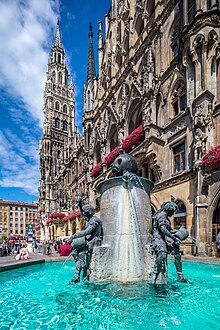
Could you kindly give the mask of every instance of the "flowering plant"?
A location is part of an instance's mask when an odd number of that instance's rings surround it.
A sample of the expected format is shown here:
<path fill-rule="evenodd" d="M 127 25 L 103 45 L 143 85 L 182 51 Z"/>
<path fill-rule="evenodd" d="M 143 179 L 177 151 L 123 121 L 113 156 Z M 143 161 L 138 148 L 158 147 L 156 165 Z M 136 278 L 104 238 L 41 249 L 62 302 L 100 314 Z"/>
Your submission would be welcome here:
<path fill-rule="evenodd" d="M 54 213 L 50 214 L 50 217 L 51 219 L 56 218 L 64 218 L 65 216 L 65 214 L 63 213 L 57 212 L 59 213 Z"/>
<path fill-rule="evenodd" d="M 104 159 L 104 163 L 105 163 L 107 167 L 111 167 L 110 166 L 117 157 L 119 154 L 119 148 L 117 147 L 113 149 Z"/>
<path fill-rule="evenodd" d="M 102 162 L 100 162 L 94 166 L 90 173 L 91 176 L 95 178 L 96 177 L 102 172 Z"/>
<path fill-rule="evenodd" d="M 47 220 L 46 224 L 49 224 L 53 222 L 53 221 L 54 220 L 50 219 L 48 220 Z"/>
<path fill-rule="evenodd" d="M 138 144 L 139 144 L 139 142 L 143 141 L 144 137 L 143 126 L 141 125 L 133 131 L 122 143 L 122 146 L 126 153 L 132 150 L 132 148 Z"/>
<path fill-rule="evenodd" d="M 144 135 L 143 126 L 142 124 L 134 130 L 124 141 L 123 139 L 122 146 L 126 153 L 127 152 L 131 151 L 133 147 L 137 145 L 142 141 L 144 140 Z M 104 159 L 104 163 L 105 163 L 107 167 L 111 167 L 110 166 L 117 157 L 119 153 L 119 148 L 117 147 L 111 151 Z M 90 173 L 91 176 L 95 178 L 102 172 L 102 162 L 100 162 L 94 166 Z"/>
<path fill-rule="evenodd" d="M 210 170 L 211 169 L 215 169 L 220 168 L 220 146 L 216 146 L 206 152 L 203 156 L 202 159 L 202 166 L 206 169 Z"/>
<path fill-rule="evenodd" d="M 68 215 L 63 218 L 63 222 L 67 222 L 69 220 L 73 220 L 77 218 L 77 217 L 81 217 L 82 214 L 81 211 L 77 210 L 79 211 L 76 211 Z"/>

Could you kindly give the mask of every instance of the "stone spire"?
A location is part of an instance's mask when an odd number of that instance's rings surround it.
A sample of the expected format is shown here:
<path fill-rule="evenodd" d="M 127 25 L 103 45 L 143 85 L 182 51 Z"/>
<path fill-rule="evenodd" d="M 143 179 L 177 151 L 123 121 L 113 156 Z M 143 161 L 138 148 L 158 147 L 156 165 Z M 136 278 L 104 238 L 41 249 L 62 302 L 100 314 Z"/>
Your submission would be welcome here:
<path fill-rule="evenodd" d="M 95 70 L 94 52 L 93 47 L 93 38 L 92 25 L 90 21 L 89 28 L 89 35 L 88 33 L 89 38 L 89 42 L 88 57 L 87 77 L 87 82 L 92 82 L 96 75 Z"/>
<path fill-rule="evenodd" d="M 59 18 L 57 18 L 57 22 L 56 33 L 56 46 L 61 47 L 62 47 L 61 43 L 60 30 Z"/>

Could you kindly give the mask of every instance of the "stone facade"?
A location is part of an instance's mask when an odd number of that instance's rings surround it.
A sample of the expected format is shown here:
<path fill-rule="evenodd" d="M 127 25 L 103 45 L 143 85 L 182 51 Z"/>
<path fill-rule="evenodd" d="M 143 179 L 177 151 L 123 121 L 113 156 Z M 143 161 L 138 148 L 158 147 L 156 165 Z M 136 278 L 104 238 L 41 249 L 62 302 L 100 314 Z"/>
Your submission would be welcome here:
<path fill-rule="evenodd" d="M 205 175 L 201 165 L 202 154 L 213 146 L 220 144 L 220 71 L 219 58 L 220 14 L 218 1 L 194 1 L 112 0 L 112 6 L 105 18 L 105 33 L 103 33 L 102 22 L 99 22 L 98 43 L 98 74 L 95 75 L 92 41 L 92 30 L 90 25 L 87 81 L 84 87 L 83 130 L 81 138 L 77 133 L 74 124 L 74 111 L 73 86 L 59 86 L 59 74 L 61 70 L 65 82 L 65 65 L 54 60 L 55 53 L 63 53 L 59 35 L 59 28 L 48 67 L 48 76 L 44 95 L 45 105 L 44 135 L 41 141 L 41 172 L 40 193 L 46 195 L 44 226 L 50 212 L 62 211 L 66 214 L 74 210 L 76 194 L 81 194 L 85 201 L 92 203 L 99 210 L 99 197 L 95 189 L 99 182 L 111 176 L 109 156 L 107 161 L 105 157 L 112 151 L 117 155 L 117 147 L 125 145 L 124 141 L 129 138 L 138 127 L 143 130 L 144 137 L 134 143 L 129 150 L 139 163 L 139 175 L 151 179 L 155 184 L 151 199 L 153 211 L 158 210 L 163 201 L 173 198 L 177 201 L 179 208 L 173 220 L 174 227 L 185 224 L 191 236 L 196 238 L 200 243 L 198 248 L 190 241 L 185 244 L 184 249 L 186 253 L 212 253 L 215 232 L 220 223 L 219 203 L 220 199 L 220 185 L 217 171 Z M 74 229 L 70 221 L 63 225 L 60 219 L 53 233 L 60 228 L 66 235 L 70 235 Z M 68 133 L 56 128 L 56 119 L 67 121 L 69 129 Z M 55 101 L 68 105 L 68 115 L 56 110 Z M 45 225 L 45 234 L 48 235 L 48 229 Z M 56 78 L 53 82 L 54 70 Z M 62 156 L 58 158 L 58 150 Z"/>

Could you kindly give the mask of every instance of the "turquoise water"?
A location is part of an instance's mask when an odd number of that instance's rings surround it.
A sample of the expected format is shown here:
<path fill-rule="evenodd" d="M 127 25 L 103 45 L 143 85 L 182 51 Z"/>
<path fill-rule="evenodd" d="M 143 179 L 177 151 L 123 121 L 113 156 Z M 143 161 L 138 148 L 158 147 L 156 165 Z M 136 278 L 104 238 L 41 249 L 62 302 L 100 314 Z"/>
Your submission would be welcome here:
<path fill-rule="evenodd" d="M 166 287 L 156 289 L 152 286 L 144 283 L 129 285 L 121 284 L 95 285 L 88 282 L 74 285 L 68 285 L 73 276 L 74 268 L 74 261 L 69 261 L 65 263 L 48 263 L 0 273 L 0 330 L 13 329 L 45 330 L 50 329 L 57 330 L 86 329 L 139 330 L 163 329 L 194 330 L 202 328 L 207 330 L 220 329 L 220 266 L 183 262 L 184 274 L 191 280 L 192 284 L 177 283 L 173 262 L 169 263 L 169 282 Z"/>

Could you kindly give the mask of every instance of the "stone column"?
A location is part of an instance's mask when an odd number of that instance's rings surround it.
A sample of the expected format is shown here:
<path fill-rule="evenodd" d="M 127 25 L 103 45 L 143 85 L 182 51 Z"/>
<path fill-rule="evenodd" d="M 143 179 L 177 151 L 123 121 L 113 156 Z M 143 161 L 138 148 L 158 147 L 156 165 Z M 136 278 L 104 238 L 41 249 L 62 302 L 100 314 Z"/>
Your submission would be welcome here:
<path fill-rule="evenodd" d="M 197 15 L 202 13 L 201 4 L 201 0 L 196 0 L 196 9 L 195 16 L 197 16 Z"/>
<path fill-rule="evenodd" d="M 188 23 L 188 2 L 187 0 L 183 0 L 183 27 L 187 25 Z"/>

